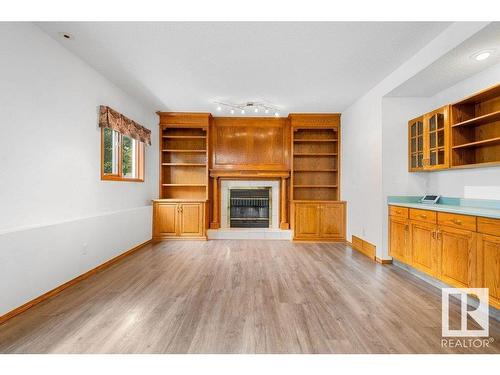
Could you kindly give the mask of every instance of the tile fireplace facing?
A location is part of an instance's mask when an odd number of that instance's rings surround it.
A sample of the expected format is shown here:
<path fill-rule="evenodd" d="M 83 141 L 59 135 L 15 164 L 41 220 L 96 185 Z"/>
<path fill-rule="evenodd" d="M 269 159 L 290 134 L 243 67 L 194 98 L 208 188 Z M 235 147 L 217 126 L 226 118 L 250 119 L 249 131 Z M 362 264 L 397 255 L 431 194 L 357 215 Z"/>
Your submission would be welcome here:
<path fill-rule="evenodd" d="M 279 206 L 280 190 L 279 181 L 265 180 L 221 180 L 221 228 L 252 228 L 279 229 Z"/>

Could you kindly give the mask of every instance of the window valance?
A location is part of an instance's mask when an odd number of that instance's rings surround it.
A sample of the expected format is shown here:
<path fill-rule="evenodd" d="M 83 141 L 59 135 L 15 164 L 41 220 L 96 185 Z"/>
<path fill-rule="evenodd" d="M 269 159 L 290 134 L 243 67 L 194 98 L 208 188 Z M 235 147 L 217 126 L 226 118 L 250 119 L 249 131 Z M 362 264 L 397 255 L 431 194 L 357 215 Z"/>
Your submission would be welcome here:
<path fill-rule="evenodd" d="M 144 143 L 151 145 L 151 131 L 109 107 L 107 106 L 100 106 L 99 127 L 104 128 L 110 128 L 122 134 L 130 137 Z"/>

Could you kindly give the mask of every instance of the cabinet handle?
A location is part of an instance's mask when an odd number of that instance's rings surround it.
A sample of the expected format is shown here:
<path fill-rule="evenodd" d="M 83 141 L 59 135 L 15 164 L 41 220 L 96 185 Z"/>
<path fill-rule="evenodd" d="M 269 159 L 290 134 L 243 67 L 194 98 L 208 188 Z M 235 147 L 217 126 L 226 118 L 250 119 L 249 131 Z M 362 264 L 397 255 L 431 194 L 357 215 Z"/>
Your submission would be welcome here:
<path fill-rule="evenodd" d="M 432 231 L 432 238 L 435 239 L 436 237 L 436 232 L 434 231 Z"/>
<path fill-rule="evenodd" d="M 409 230 L 409 226 L 407 223 L 405 226 L 405 231 L 408 231 Z"/>
<path fill-rule="evenodd" d="M 421 214 L 419 214 L 419 217 L 423 219 L 426 219 L 427 217 L 427 215 Z"/>
<path fill-rule="evenodd" d="M 453 219 L 452 222 L 457 225 L 462 225 L 462 221 L 457 219 Z"/>

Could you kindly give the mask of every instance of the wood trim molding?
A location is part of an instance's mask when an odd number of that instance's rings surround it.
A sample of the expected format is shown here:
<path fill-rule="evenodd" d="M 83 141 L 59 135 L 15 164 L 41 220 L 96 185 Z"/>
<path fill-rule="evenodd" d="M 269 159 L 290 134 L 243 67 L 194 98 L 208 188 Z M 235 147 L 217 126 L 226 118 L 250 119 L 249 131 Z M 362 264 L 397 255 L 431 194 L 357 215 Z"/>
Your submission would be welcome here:
<path fill-rule="evenodd" d="M 34 306 L 60 293 L 64 290 L 93 275 L 107 268 L 128 256 L 131 255 L 152 242 L 152 239 L 150 239 L 105 262 L 77 277 L 53 289 L 30 301 L 1 316 L 0 317 L 0 325 L 12 318 L 24 312 Z"/>
<path fill-rule="evenodd" d="M 393 262 L 393 260 L 391 259 L 383 259 L 376 257 L 375 259 L 377 263 L 384 264 L 382 265 L 388 264 L 392 264 Z"/>
<path fill-rule="evenodd" d="M 373 260 L 377 260 L 376 255 L 376 246 L 354 235 L 352 235 L 352 245 L 351 243 L 352 248 L 358 251 L 367 256 L 371 259 Z"/>

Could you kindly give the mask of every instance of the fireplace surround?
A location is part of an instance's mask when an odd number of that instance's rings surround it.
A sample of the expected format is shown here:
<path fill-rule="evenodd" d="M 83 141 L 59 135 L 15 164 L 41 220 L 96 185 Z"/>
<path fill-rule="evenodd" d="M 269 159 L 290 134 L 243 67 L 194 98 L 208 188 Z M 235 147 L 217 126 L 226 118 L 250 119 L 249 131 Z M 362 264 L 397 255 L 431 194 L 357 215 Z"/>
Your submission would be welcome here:
<path fill-rule="evenodd" d="M 279 180 L 221 180 L 221 198 L 220 202 L 221 224 L 221 229 L 236 228 L 256 228 L 279 229 L 280 186 Z M 252 210 L 241 210 L 242 207 L 233 210 L 234 215 L 232 215 L 231 208 L 231 191 L 244 193 L 251 191 L 267 191 L 268 203 L 267 213 L 265 208 L 258 208 L 256 203 Z M 238 221 L 244 220 L 230 220 L 235 216 L 239 219 L 243 211 L 248 211 L 249 216 L 259 219 L 266 216 L 266 212 L 269 220 L 254 220 L 255 225 L 247 226 L 241 226 L 231 225 Z M 258 226 L 257 221 L 265 222 L 266 225 L 260 223 L 261 226 Z M 249 201 L 247 202 L 243 201 L 242 204 L 249 203 L 251 206 L 253 203 Z M 253 198 L 264 198 L 265 193 L 258 193 L 264 196 Z M 241 198 L 251 198 L 247 194 Z M 243 193 L 235 193 L 237 195 Z"/>

